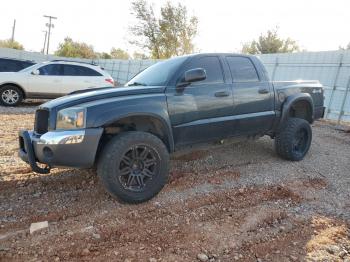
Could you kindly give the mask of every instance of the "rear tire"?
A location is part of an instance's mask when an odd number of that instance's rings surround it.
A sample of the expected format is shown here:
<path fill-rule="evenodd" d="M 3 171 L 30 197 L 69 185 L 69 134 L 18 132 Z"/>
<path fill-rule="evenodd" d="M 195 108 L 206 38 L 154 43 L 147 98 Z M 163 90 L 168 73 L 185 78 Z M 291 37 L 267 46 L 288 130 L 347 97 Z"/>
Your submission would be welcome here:
<path fill-rule="evenodd" d="M 6 106 L 16 106 L 21 103 L 23 99 L 23 95 L 22 90 L 21 91 L 18 87 L 10 85 L 6 85 L 0 88 L 0 104 Z"/>
<path fill-rule="evenodd" d="M 163 187 L 168 180 L 169 166 L 169 154 L 167 149 L 163 142 L 157 137 L 149 133 L 134 131 L 119 134 L 110 140 L 102 152 L 97 167 L 97 173 L 102 183 L 110 195 L 123 201 L 130 203 L 138 203 L 146 201 L 155 196 Z"/>
<path fill-rule="evenodd" d="M 298 118 L 290 118 L 286 120 L 286 121 L 284 126 L 280 132 L 276 134 L 275 141 L 275 146 L 277 154 L 283 158 L 289 160 L 294 161 L 298 161 L 302 160 L 308 151 L 310 147 L 312 139 L 312 132 L 310 124 L 306 120 Z"/>

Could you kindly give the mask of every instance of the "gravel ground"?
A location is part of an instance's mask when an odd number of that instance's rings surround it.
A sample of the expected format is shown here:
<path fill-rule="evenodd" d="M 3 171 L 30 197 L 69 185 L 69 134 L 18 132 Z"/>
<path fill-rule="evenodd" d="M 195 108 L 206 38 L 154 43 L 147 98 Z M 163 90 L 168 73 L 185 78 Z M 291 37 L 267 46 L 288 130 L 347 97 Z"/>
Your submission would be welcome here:
<path fill-rule="evenodd" d="M 17 108 L 0 108 L 0 261 L 59 261 L 63 260 L 130 261 L 344 261 L 350 261 L 350 134 L 336 130 L 332 125 L 326 122 L 316 122 L 313 126 L 313 142 L 310 152 L 302 162 L 292 162 L 281 160 L 274 152 L 272 140 L 264 137 L 256 141 L 239 142 L 232 140 L 224 141 L 223 145 L 201 146 L 173 154 L 171 162 L 171 179 L 159 195 L 147 203 L 136 205 L 123 204 L 106 195 L 93 170 L 54 169 L 50 175 L 39 175 L 31 172 L 27 165 L 17 157 L 17 131 L 22 128 L 32 128 L 33 124 L 35 105 L 30 103 Z M 48 221 L 48 228 L 29 234 L 29 228 L 32 222 Z"/>

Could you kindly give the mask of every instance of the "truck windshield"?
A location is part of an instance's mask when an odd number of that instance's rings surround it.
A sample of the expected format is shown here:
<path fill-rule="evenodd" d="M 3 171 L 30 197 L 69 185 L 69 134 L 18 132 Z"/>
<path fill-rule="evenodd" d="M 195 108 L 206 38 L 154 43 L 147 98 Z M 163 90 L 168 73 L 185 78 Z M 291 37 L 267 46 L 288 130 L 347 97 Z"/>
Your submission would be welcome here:
<path fill-rule="evenodd" d="M 128 82 L 125 86 L 154 86 L 165 85 L 171 76 L 175 71 L 188 57 L 177 57 L 161 62 L 159 62 L 149 67 L 143 71 L 138 74 Z"/>

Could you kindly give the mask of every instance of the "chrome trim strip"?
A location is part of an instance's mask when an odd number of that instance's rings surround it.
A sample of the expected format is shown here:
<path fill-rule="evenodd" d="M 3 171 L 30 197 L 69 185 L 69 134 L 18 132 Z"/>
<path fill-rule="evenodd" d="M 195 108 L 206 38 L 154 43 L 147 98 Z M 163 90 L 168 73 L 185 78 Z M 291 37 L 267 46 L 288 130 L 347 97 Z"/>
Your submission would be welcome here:
<path fill-rule="evenodd" d="M 37 144 L 51 145 L 64 144 L 73 144 L 82 143 L 84 139 L 85 135 L 85 130 L 71 130 L 67 131 L 51 131 L 44 134 L 38 139 Z"/>

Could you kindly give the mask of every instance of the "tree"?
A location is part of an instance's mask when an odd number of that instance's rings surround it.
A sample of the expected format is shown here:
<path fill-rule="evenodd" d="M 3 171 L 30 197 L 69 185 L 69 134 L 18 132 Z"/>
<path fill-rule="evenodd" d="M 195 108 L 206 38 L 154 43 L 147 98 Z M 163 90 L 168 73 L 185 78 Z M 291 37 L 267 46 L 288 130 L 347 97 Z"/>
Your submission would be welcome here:
<path fill-rule="evenodd" d="M 160 58 L 160 47 L 159 38 L 160 34 L 159 25 L 154 13 L 153 6 L 147 4 L 145 0 L 137 0 L 132 3 L 132 14 L 138 19 L 138 23 L 130 28 L 131 33 L 136 37 L 136 40 L 131 41 L 131 44 L 134 44 L 144 49 L 148 49 L 151 54 L 151 57 L 156 58 Z"/>
<path fill-rule="evenodd" d="M 97 53 L 98 58 L 105 59 L 111 59 L 112 58 L 110 54 L 105 52 L 101 52 L 103 53 Z"/>
<path fill-rule="evenodd" d="M 6 39 L 8 40 L 0 40 L 0 47 L 3 48 L 8 48 L 20 50 L 24 50 L 24 49 L 23 45 L 16 41 L 12 41 L 11 39 Z"/>
<path fill-rule="evenodd" d="M 97 58 L 97 54 L 94 51 L 93 46 L 87 44 L 82 42 L 76 42 L 71 39 L 73 38 L 66 37 L 63 43 L 60 43 L 58 49 L 55 53 L 56 56 L 73 57 L 83 58 L 87 58 L 92 59 Z"/>
<path fill-rule="evenodd" d="M 192 42 L 197 33 L 198 18 L 194 16 L 189 18 L 188 19 L 187 8 L 179 3 L 177 7 L 172 5 L 168 1 L 165 6 L 161 8 L 161 18 L 159 21 L 161 36 L 162 52 L 164 57 L 169 57 L 192 53 L 194 52 L 194 46 Z"/>
<path fill-rule="evenodd" d="M 160 11 L 160 18 L 156 18 L 153 5 L 148 5 L 145 0 L 135 0 L 132 4 L 132 13 L 138 21 L 138 23 L 130 28 L 131 33 L 132 33 L 136 39 L 130 42 L 150 52 L 150 57 L 157 59 L 192 53 L 194 50 L 193 40 L 197 33 L 198 18 L 194 16 L 189 17 L 186 7 L 180 4 L 176 6 L 172 5 L 169 1 Z"/>
<path fill-rule="evenodd" d="M 149 58 L 146 54 L 137 52 L 135 51 L 133 54 L 133 59 L 139 59 L 139 60 L 143 59 L 147 59 Z"/>
<path fill-rule="evenodd" d="M 253 54 L 258 54 L 279 53 L 288 53 L 301 50 L 300 49 L 296 42 L 290 38 L 284 39 L 280 38 L 278 34 L 278 29 L 268 30 L 264 36 L 262 33 L 258 39 L 248 43 L 244 44 L 242 48 L 242 53 Z"/>
<path fill-rule="evenodd" d="M 339 50 L 350 50 L 350 41 L 349 44 L 345 47 L 339 46 Z"/>
<path fill-rule="evenodd" d="M 111 58 L 116 59 L 130 59 L 130 55 L 125 51 L 120 48 L 114 48 L 114 46 L 111 50 L 110 54 Z"/>

